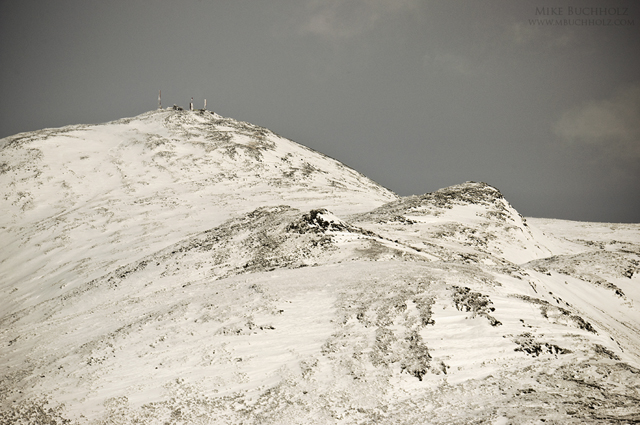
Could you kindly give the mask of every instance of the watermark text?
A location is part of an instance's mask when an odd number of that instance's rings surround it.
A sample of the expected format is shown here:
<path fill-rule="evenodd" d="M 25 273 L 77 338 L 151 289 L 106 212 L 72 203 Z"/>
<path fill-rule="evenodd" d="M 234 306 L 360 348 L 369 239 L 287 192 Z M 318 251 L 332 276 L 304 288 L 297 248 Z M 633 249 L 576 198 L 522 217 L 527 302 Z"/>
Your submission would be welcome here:
<path fill-rule="evenodd" d="M 596 16 L 629 16 L 629 8 L 623 7 L 579 7 L 569 6 L 567 7 L 536 7 L 535 12 L 535 16 L 585 16 L 589 17 Z"/>
<path fill-rule="evenodd" d="M 537 26 L 604 26 L 627 27 L 636 25 L 636 19 L 633 18 L 628 7 L 595 7 L 573 6 L 563 6 L 559 7 L 535 7 L 535 18 L 529 19 L 529 24 Z"/>
<path fill-rule="evenodd" d="M 529 19 L 529 24 L 532 25 L 555 26 L 635 26 L 635 19 L 613 19 L 609 18 L 603 19 L 573 19 L 565 18 L 563 19 Z"/>

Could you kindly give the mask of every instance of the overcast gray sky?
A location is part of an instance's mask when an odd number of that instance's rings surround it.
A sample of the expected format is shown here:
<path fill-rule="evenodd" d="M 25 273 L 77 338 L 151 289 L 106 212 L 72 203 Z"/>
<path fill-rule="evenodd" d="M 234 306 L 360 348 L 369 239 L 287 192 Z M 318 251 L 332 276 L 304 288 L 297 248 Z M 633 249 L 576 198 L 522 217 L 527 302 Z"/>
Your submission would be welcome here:
<path fill-rule="evenodd" d="M 466 181 L 484 181 L 498 188 L 523 215 L 591 221 L 640 222 L 640 2 L 617 0 L 523 0 L 184 0 L 68 1 L 0 0 L 0 137 L 47 127 L 104 122 L 156 109 L 158 90 L 162 90 L 164 106 L 187 106 L 192 95 L 198 108 L 206 97 L 210 111 L 259 125 L 337 159 L 401 195 L 421 194 Z"/>

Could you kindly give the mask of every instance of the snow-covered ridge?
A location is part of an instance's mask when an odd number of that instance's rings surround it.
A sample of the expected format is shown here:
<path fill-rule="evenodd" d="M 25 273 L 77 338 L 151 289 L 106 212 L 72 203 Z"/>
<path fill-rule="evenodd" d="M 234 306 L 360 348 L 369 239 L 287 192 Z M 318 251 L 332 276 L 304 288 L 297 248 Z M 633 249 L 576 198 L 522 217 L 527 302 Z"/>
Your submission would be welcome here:
<path fill-rule="evenodd" d="M 326 192 L 330 190 L 337 192 L 371 193 L 384 202 L 398 198 L 394 194 L 337 161 L 279 136 L 261 127 L 227 118 L 205 111 L 177 111 L 169 110 L 148 112 L 139 116 L 97 125 L 81 125 L 19 134 L 0 141 L 2 152 L 2 179 L 11 187 L 5 207 L 14 214 L 2 218 L 4 223 L 18 216 L 35 216 L 40 193 L 33 186 L 66 194 L 74 204 L 85 198 L 99 194 L 117 185 L 123 185 L 131 198 L 141 198 L 147 186 L 167 185 L 210 194 L 217 193 L 203 186 L 233 184 L 235 188 L 253 191 L 270 187 L 273 192 L 287 192 L 281 188 L 298 187 L 311 191 Z M 364 200 L 344 197 L 342 204 L 353 205 Z M 343 213 L 344 206 L 333 210 Z M 70 205 L 59 205 L 62 211 Z M 31 184 L 32 191 L 27 191 L 27 184 Z"/>
<path fill-rule="evenodd" d="M 0 423 L 108 424 L 211 423 L 277 424 L 623 423 L 640 421 L 640 226 L 525 219 L 490 184 L 469 182 L 422 195 L 400 198 L 345 165 L 257 126 L 202 111 L 161 110 L 100 125 L 72 126 L 17 135 L 0 141 L 1 218 L 0 287 Z"/>
<path fill-rule="evenodd" d="M 407 197 L 388 203 L 369 212 L 353 216 L 355 222 L 369 223 L 367 229 L 390 235 L 396 232 L 399 239 L 412 238 L 405 241 L 414 244 L 429 244 L 440 247 L 444 250 L 453 250 L 453 254 L 442 253 L 444 259 L 456 256 L 461 252 L 466 252 L 466 256 L 477 257 L 479 253 L 518 264 L 557 253 L 567 253 L 575 244 L 546 235 L 534 226 L 529 226 L 525 218 L 508 203 L 499 190 L 485 183 L 479 182 L 467 182 L 422 195 Z"/>

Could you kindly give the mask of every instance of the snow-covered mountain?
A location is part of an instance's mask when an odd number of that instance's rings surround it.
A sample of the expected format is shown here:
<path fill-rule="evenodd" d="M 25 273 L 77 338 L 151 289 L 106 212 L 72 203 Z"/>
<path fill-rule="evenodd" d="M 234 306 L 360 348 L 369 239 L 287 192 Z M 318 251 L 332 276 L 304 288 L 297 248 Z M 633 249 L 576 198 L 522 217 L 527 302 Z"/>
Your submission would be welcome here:
<path fill-rule="evenodd" d="M 264 205 L 284 204 L 301 208 L 328 208 L 339 214 L 362 212 L 397 198 L 394 194 L 337 161 L 254 125 L 220 117 L 212 112 L 167 110 L 153 112 L 101 125 L 81 125 L 20 134 L 0 141 L 3 196 L 0 228 L 3 232 L 2 269 L 0 279 L 4 289 L 12 290 L 26 281 L 38 279 L 37 298 L 21 290 L 10 295 L 22 307 L 65 291 L 77 281 L 100 276 L 105 269 L 143 256 L 186 237 L 219 225 L 225 220 Z"/>
<path fill-rule="evenodd" d="M 339 162 L 261 128 L 204 111 L 161 110 L 105 124 L 74 126 L 20 134 L 0 141 L 1 220 L 0 285 L 0 423 L 161 424 L 258 424 L 632 423 L 640 421 L 640 225 L 585 223 L 523 218 L 493 186 L 469 182 L 419 196 L 401 198 Z"/>

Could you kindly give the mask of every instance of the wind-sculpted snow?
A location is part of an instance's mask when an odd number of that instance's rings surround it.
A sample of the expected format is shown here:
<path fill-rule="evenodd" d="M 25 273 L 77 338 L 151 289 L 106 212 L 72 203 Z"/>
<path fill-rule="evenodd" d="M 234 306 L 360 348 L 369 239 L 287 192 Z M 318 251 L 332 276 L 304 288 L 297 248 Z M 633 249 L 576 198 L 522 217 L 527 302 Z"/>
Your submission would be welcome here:
<path fill-rule="evenodd" d="M 1 141 L 0 178 L 3 182 L 2 255 L 0 270 L 0 424 L 15 424 L 534 424 L 633 423 L 640 422 L 640 225 L 563 222 L 559 220 L 524 219 L 493 186 L 469 182 L 419 196 L 400 198 L 338 162 L 278 136 L 263 128 L 202 111 L 154 111 L 99 126 L 74 126 L 18 135 Z"/>

